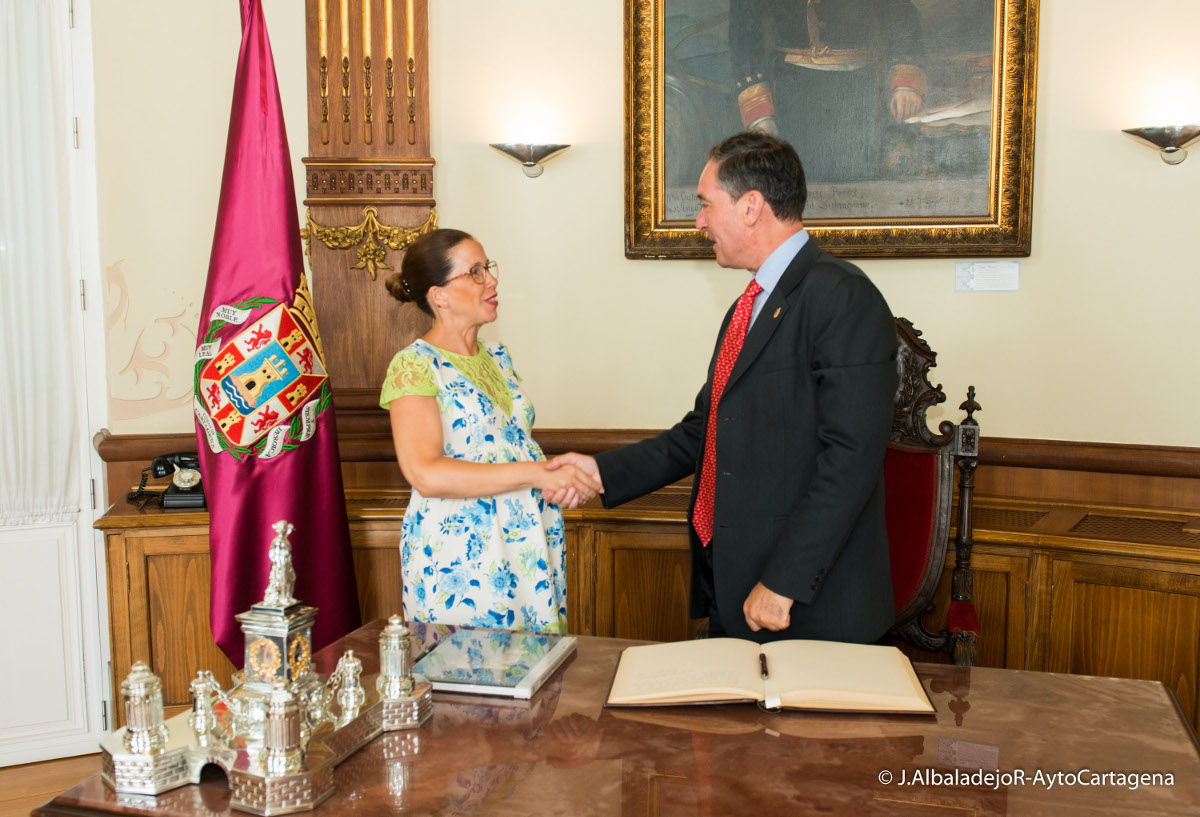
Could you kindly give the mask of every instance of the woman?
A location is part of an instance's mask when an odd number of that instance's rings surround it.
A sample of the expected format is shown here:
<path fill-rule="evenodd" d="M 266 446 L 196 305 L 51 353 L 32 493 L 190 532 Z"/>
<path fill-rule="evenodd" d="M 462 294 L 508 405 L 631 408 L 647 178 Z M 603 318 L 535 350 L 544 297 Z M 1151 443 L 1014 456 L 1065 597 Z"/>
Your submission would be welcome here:
<path fill-rule="evenodd" d="M 541 450 L 530 434 L 535 414 L 504 345 L 477 340 L 480 327 L 497 319 L 497 263 L 488 259 L 480 243 L 465 232 L 440 228 L 420 238 L 406 250 L 400 271 L 385 282 L 389 293 L 402 302 L 412 302 L 435 319 L 429 332 L 393 357 L 379 403 L 389 410 L 399 468 L 413 489 L 402 530 L 401 548 L 405 614 L 409 620 L 551 632 L 566 632 L 565 548 L 562 513 L 554 502 L 573 506 L 594 496 L 601 486 L 590 476 L 570 465 L 547 471 Z"/>

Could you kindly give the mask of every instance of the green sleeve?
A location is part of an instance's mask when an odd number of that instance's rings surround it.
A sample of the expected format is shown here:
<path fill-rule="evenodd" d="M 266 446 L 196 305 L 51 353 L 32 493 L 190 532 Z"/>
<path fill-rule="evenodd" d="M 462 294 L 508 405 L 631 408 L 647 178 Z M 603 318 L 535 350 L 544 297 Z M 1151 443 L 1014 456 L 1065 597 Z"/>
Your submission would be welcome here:
<path fill-rule="evenodd" d="M 381 390 L 380 407 L 388 409 L 392 401 L 400 397 L 413 395 L 422 396 L 437 396 L 438 388 L 429 360 L 410 348 L 400 351 L 392 360 Z"/>

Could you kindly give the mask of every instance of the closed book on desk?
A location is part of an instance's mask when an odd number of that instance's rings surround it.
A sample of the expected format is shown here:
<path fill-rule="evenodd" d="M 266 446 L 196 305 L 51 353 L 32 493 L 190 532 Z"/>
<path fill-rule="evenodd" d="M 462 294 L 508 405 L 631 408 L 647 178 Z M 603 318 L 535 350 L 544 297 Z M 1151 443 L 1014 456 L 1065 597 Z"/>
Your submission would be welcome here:
<path fill-rule="evenodd" d="M 931 714 L 935 711 L 907 657 L 894 647 L 805 640 L 778 641 L 763 645 L 742 639 L 716 638 L 630 647 L 622 652 L 607 702 L 608 706 L 648 706 L 754 702 L 766 709 L 782 708 L 824 711 Z"/>
<path fill-rule="evenodd" d="M 527 632 L 510 632 L 463 628 L 442 639 L 414 665 L 413 672 L 429 680 L 435 691 L 458 692 L 529 699 L 551 675 L 575 650 L 576 640 L 573 636 Z"/>

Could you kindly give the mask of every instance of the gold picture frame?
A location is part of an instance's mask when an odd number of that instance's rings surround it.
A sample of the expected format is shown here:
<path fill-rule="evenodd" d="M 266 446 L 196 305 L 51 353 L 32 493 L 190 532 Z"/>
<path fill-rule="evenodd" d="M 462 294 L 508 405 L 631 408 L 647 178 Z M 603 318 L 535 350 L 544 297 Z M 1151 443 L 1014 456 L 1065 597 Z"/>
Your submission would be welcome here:
<path fill-rule="evenodd" d="M 875 161 L 852 166 L 855 173 L 865 168 L 865 178 L 809 178 L 809 203 L 804 222 L 821 247 L 836 255 L 850 257 L 987 256 L 1028 256 L 1030 251 L 1038 0 L 976 0 L 973 18 L 961 18 L 970 4 L 947 0 L 906 0 L 921 17 L 922 43 L 935 43 L 921 53 L 929 71 L 926 93 L 917 117 L 887 121 L 888 106 L 872 103 L 873 117 L 883 125 L 847 128 L 836 136 L 852 142 L 861 132 L 890 134 L 874 140 Z M 625 255 L 630 258 L 713 258 L 712 246 L 694 226 L 695 186 L 708 146 L 745 127 L 732 66 L 743 59 L 729 46 L 731 28 L 762 24 L 777 42 L 787 35 L 770 15 L 804 13 L 804 0 L 626 0 Z M 808 47 L 789 50 L 767 43 L 777 51 L 762 59 L 774 59 L 780 76 L 806 57 Z M 804 150 L 782 125 L 778 133 L 795 144 L 808 169 Z M 843 0 L 825 0 L 811 13 L 825 13 Z M 781 82 L 768 72 L 765 86 L 779 95 Z M 869 86 L 882 100 L 887 84 L 874 78 Z M 872 62 L 875 77 L 884 73 L 886 60 Z M 783 97 L 775 106 L 784 109 L 793 98 Z M 861 6 L 884 0 L 848 0 Z M 722 57 L 722 29 L 729 54 Z M 959 45 L 975 35 L 975 47 Z M 874 36 L 891 29 L 875 25 Z"/>

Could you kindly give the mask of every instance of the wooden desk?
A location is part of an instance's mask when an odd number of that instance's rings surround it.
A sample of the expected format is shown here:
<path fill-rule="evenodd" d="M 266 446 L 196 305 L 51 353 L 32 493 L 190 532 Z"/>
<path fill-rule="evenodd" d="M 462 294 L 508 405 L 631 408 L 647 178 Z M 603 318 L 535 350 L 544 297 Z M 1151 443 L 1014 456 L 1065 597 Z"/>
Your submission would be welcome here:
<path fill-rule="evenodd" d="M 1167 689 L 1157 682 L 920 664 L 916 668 L 938 710 L 937 717 L 857 716 L 763 712 L 749 705 L 612 710 L 601 707 L 624 640 L 580 636 L 577 655 L 526 705 L 500 700 L 440 697 L 431 721 L 418 731 L 386 734 L 337 767 L 338 792 L 314 815 L 450 814 L 497 815 L 777 815 L 816 812 L 844 815 L 1179 815 L 1194 812 L 1200 800 L 1200 748 Z M 180 817 L 228 813 L 228 792 L 219 769 L 214 780 L 151 797 L 116 795 L 95 775 L 33 812 L 47 817 L 147 814 Z M 379 620 L 316 656 L 316 670 L 328 674 L 344 648 L 353 648 L 368 672 L 376 671 Z M 1134 773 L 1160 776 L 1131 782 L 1114 776 Z M 1004 778 L 970 778 L 981 769 Z M 1080 774 L 1088 786 L 1058 775 Z"/>

